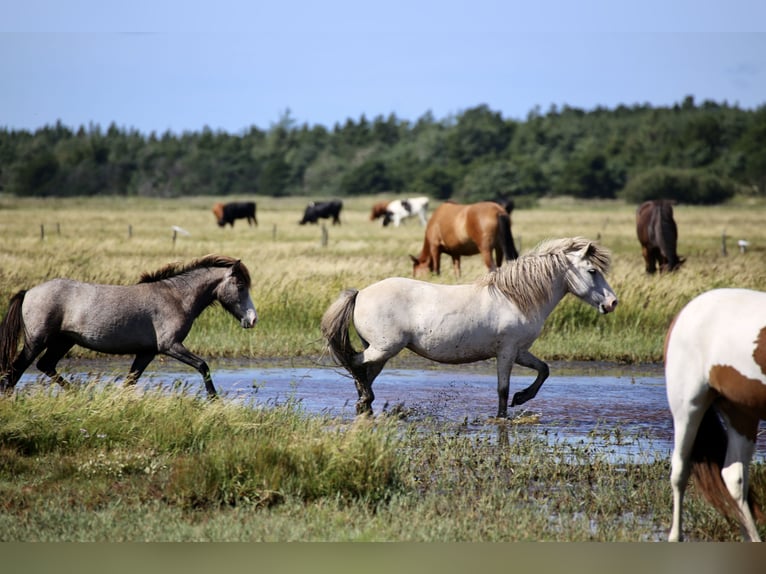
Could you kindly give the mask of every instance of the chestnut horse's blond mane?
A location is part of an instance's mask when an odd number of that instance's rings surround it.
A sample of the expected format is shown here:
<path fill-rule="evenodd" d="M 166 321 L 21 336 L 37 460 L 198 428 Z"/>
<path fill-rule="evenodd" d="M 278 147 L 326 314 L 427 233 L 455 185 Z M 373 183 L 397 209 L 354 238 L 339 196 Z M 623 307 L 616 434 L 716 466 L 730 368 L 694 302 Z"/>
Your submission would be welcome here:
<path fill-rule="evenodd" d="M 191 261 L 186 263 L 171 263 L 153 272 L 145 272 L 140 276 L 139 283 L 150 283 L 164 280 L 192 271 L 202 268 L 209 268 L 213 267 L 222 268 L 227 268 L 239 264 L 239 270 L 243 279 L 248 287 L 252 284 L 250 274 L 246 267 L 238 259 L 222 255 L 211 254 Z"/>
<path fill-rule="evenodd" d="M 586 257 L 600 273 L 606 274 L 609 270 L 612 256 L 608 250 L 583 237 L 553 239 L 542 242 L 528 252 L 516 259 L 487 274 L 476 282 L 480 285 L 488 287 L 499 292 L 514 302 L 524 314 L 530 314 L 551 298 L 552 294 L 553 279 L 564 272 L 569 264 L 567 254 L 577 252 L 587 248 Z"/>

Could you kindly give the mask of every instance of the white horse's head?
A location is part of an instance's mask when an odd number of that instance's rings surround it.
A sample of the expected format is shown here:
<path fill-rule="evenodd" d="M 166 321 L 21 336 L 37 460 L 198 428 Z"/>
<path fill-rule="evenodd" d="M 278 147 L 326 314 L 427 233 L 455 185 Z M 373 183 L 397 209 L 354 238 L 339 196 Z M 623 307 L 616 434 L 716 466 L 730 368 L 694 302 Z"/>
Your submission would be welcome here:
<path fill-rule="evenodd" d="M 568 290 L 582 300 L 598 309 L 600 313 L 604 314 L 614 311 L 618 303 L 617 297 L 603 275 L 608 268 L 609 260 L 608 252 L 588 241 L 583 247 L 566 253 L 570 264 L 566 274 L 566 278 Z"/>

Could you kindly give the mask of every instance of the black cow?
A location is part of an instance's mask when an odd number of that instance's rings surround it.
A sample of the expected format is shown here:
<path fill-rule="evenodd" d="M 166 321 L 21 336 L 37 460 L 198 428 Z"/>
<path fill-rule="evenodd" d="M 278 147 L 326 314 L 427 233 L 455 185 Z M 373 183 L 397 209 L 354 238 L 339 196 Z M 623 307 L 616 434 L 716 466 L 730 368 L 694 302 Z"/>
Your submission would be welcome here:
<path fill-rule="evenodd" d="M 223 228 L 227 223 L 233 227 L 235 219 L 246 218 L 250 227 L 254 222 L 257 227 L 258 224 L 256 216 L 256 202 L 232 202 L 228 203 L 215 203 L 212 210 L 217 220 L 218 225 Z"/>
<path fill-rule="evenodd" d="M 332 217 L 333 221 L 333 225 L 340 224 L 340 212 L 343 205 L 341 200 L 333 200 L 326 202 L 312 202 L 307 205 L 302 219 L 299 223 L 302 225 L 309 223 L 316 224 L 319 218 L 328 218 Z"/>

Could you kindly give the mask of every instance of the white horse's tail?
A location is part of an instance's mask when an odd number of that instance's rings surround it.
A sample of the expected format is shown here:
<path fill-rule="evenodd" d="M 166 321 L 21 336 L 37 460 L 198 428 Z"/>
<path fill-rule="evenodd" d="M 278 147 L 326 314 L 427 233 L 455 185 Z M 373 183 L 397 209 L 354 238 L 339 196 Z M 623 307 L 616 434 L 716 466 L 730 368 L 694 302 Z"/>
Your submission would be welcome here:
<path fill-rule="evenodd" d="M 696 435 L 691 457 L 691 468 L 692 478 L 706 500 L 724 515 L 743 524 L 744 520 L 741 510 L 724 483 L 721 472 L 724 463 L 727 446 L 726 432 L 714 407 L 711 406 L 705 414 Z M 758 522 L 763 521 L 764 516 L 752 488 L 748 488 L 748 505 L 753 516 Z"/>
<path fill-rule="evenodd" d="M 351 344 L 349 330 L 358 293 L 358 289 L 347 289 L 342 292 L 338 298 L 327 310 L 323 316 L 320 324 L 321 332 L 328 342 L 328 347 L 335 359 L 343 366 L 351 372 L 352 368 L 352 358 L 356 353 Z"/>

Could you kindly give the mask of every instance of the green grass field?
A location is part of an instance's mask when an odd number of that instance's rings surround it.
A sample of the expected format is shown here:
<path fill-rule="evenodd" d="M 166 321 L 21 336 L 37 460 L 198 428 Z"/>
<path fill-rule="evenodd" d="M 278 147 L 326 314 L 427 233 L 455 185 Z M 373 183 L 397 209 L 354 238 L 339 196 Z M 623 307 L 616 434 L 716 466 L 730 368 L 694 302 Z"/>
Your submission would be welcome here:
<path fill-rule="evenodd" d="M 337 541 L 520 541 L 524 540 L 599 541 L 658 541 L 666 536 L 671 510 L 668 461 L 643 452 L 634 460 L 614 462 L 595 433 L 592 441 L 574 445 L 542 434 L 537 427 L 506 423 L 492 436 L 467 435 L 456 425 L 412 423 L 385 415 L 350 423 L 306 415 L 293 403 L 271 409 L 253 409 L 225 401 L 211 403 L 180 392 L 166 395 L 101 385 L 96 377 L 89 385 L 67 392 L 37 386 L 0 400 L 0 541 Z M 371 198 L 347 199 L 341 227 L 327 226 L 328 242 L 323 247 L 321 226 L 298 226 L 304 200 L 258 198 L 260 226 L 218 229 L 210 212 L 211 198 L 164 200 L 124 199 L 33 200 L 5 198 L 0 202 L 0 310 L 13 292 L 59 276 L 98 282 L 132 283 L 146 270 L 216 252 L 242 258 L 253 273 L 253 299 L 262 319 L 254 331 L 245 331 L 218 307 L 203 313 L 186 343 L 203 357 L 315 359 L 323 353 L 318 319 L 343 287 L 363 287 L 386 276 L 411 274 L 408 254 L 419 252 L 423 231 L 417 222 L 389 230 L 367 220 Z M 688 260 L 680 272 L 667 276 L 645 276 L 633 225 L 633 206 L 615 202 L 581 203 L 560 200 L 513 213 L 514 233 L 523 252 L 544 238 L 579 235 L 598 239 L 615 253 L 610 282 L 621 300 L 616 312 L 605 317 L 569 296 L 555 311 L 533 349 L 541 358 L 641 362 L 660 362 L 665 331 L 673 315 L 695 294 L 719 286 L 766 287 L 766 230 L 763 205 L 739 203 L 724 207 L 678 207 L 679 250 Z M 696 496 L 692 487 L 685 506 L 687 538 L 694 540 L 738 540 L 738 531 Z M 484 273 L 478 257 L 464 259 L 462 281 L 470 282 Z M 761 462 L 753 469 L 752 486 L 762 492 L 766 476 Z M 739 254 L 734 243 L 741 237 L 752 242 L 748 253 Z M 172 238 L 172 225 L 183 226 L 191 235 Z M 721 256 L 721 234 L 728 234 L 729 256 Z M 445 273 L 432 281 L 455 283 L 448 264 Z"/>

